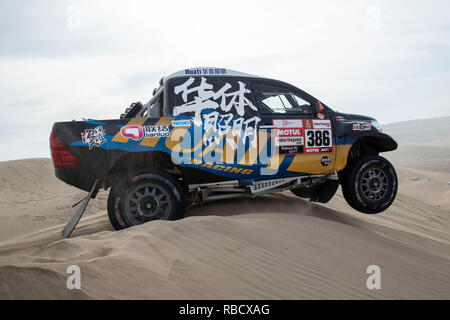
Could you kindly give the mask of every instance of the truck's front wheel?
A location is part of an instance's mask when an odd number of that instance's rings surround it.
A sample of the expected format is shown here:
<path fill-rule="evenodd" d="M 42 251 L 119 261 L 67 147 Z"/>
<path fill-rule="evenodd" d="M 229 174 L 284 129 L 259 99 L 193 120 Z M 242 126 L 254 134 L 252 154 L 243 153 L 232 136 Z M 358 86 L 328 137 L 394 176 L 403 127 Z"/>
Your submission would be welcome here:
<path fill-rule="evenodd" d="M 343 194 L 348 204 L 356 210 L 364 213 L 373 214 L 381 212 L 385 210 L 391 205 L 395 198 L 397 192 L 398 182 L 394 168 L 388 160 L 380 156 L 370 155 L 353 161 L 341 176 L 341 182 Z"/>
<path fill-rule="evenodd" d="M 184 195 L 181 187 L 177 180 L 170 175 L 160 170 L 153 169 L 136 173 L 125 178 L 120 185 L 121 192 L 119 193 L 120 201 L 115 202 L 119 204 L 120 215 L 126 227 L 130 227 L 154 220 L 176 220 L 184 217 Z"/>

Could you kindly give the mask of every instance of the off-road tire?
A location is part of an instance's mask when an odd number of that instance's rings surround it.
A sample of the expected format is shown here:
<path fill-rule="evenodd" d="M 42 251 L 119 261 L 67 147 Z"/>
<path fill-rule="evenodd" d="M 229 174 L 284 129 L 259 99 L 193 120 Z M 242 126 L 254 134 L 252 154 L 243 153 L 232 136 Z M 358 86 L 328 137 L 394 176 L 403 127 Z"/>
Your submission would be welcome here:
<path fill-rule="evenodd" d="M 153 220 L 176 220 L 184 217 L 185 209 L 185 196 L 181 184 L 171 175 L 160 169 L 143 169 L 132 173 L 120 180 L 116 187 L 117 191 L 114 202 L 116 209 L 120 211 L 120 215 L 125 227 L 129 227 L 137 225 Z M 121 199 L 118 202 L 117 198 Z"/>
<path fill-rule="evenodd" d="M 357 211 L 368 214 L 374 214 L 379 213 L 387 209 L 393 202 L 397 193 L 398 183 L 396 172 L 391 163 L 386 159 L 380 156 L 374 155 L 369 155 L 353 160 L 340 175 L 341 185 L 344 197 L 349 205 Z"/>
<path fill-rule="evenodd" d="M 109 195 L 107 201 L 107 207 L 108 217 L 110 221 L 111 224 L 115 230 L 120 230 L 126 228 L 126 225 L 121 216 L 120 210 L 120 198 L 115 187 L 111 187 Z"/>
<path fill-rule="evenodd" d="M 130 107 L 129 107 L 120 115 L 120 119 L 131 118 L 135 117 L 141 110 L 143 106 L 144 105 L 140 102 L 133 102 L 135 103 L 131 103 Z"/>

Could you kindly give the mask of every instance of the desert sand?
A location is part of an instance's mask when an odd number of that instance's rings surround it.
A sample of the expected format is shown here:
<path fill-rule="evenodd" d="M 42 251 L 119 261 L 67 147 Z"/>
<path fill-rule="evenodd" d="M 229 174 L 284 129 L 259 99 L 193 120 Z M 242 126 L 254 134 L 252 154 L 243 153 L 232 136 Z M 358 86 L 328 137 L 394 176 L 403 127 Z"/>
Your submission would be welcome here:
<path fill-rule="evenodd" d="M 434 126 L 434 130 L 421 129 L 420 139 L 410 136 L 418 124 L 409 122 L 388 125 L 385 130 L 399 140 L 399 151 L 384 154 L 396 167 L 399 178 L 399 191 L 396 201 L 389 209 L 379 215 L 365 215 L 349 208 L 339 191 L 328 204 L 315 204 L 296 197 L 289 192 L 250 198 L 214 202 L 188 209 L 187 218 L 177 221 L 158 221 L 120 231 L 113 231 L 105 212 L 107 192 L 102 192 L 89 204 L 88 209 L 70 239 L 61 239 L 60 231 L 76 209 L 71 206 L 86 194 L 55 179 L 50 158 L 0 162 L 0 299 L 56 299 L 67 298 L 96 299 L 100 298 L 179 299 L 450 299 L 450 157 L 449 120 L 442 125 Z M 69 290 L 66 286 L 68 265 L 78 265 L 81 270 L 81 290 Z M 369 290 L 366 285 L 368 265 L 378 265 L 381 270 L 381 290 Z"/>

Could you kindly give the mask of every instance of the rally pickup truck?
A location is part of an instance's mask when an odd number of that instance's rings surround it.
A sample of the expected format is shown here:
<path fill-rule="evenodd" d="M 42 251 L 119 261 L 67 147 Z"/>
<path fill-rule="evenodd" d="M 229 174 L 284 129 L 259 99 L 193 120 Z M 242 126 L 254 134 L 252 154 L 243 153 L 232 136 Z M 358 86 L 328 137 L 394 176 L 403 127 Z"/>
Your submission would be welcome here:
<path fill-rule="evenodd" d="M 284 82 L 221 68 L 194 68 L 180 71 L 161 79 L 159 87 L 154 90 L 152 98 L 146 103 L 132 103 L 118 119 L 59 122 L 54 124 L 50 138 L 51 153 L 57 177 L 68 184 L 89 192 L 72 229 L 80 217 L 90 198 L 94 198 L 100 188 L 110 189 L 107 208 L 109 218 L 114 229 L 121 229 L 158 219 L 173 220 L 183 218 L 186 207 L 196 203 L 246 196 L 252 197 L 263 194 L 289 190 L 297 196 L 317 202 L 326 203 L 334 196 L 340 183 L 345 199 L 351 207 L 363 213 L 372 214 L 381 212 L 388 208 L 394 200 L 397 190 L 397 177 L 392 164 L 378 153 L 397 149 L 397 143 L 389 136 L 383 133 L 380 124 L 371 117 L 336 112 L 317 99 L 296 87 Z"/>

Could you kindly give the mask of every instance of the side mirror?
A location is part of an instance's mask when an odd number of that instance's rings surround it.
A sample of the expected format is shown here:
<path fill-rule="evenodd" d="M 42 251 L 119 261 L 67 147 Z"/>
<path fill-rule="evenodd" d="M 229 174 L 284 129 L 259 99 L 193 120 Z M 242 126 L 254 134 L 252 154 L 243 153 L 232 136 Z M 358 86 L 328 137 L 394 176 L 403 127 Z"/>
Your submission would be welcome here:
<path fill-rule="evenodd" d="M 322 112 L 324 108 L 323 107 L 323 106 L 320 101 L 317 101 L 314 106 L 313 109 L 314 115 L 316 115 Z"/>

